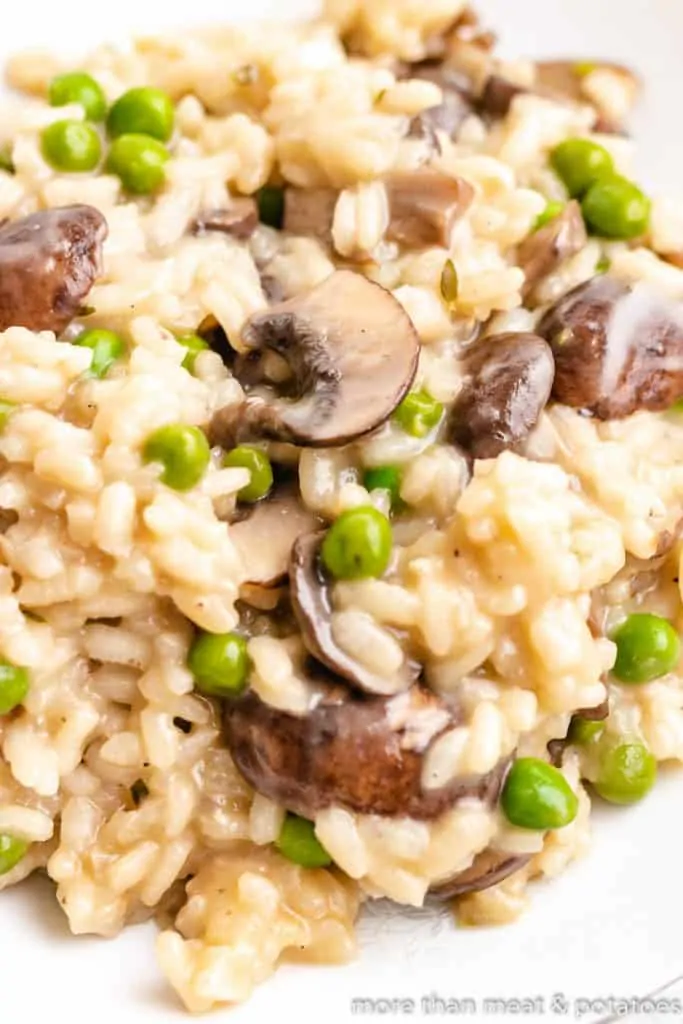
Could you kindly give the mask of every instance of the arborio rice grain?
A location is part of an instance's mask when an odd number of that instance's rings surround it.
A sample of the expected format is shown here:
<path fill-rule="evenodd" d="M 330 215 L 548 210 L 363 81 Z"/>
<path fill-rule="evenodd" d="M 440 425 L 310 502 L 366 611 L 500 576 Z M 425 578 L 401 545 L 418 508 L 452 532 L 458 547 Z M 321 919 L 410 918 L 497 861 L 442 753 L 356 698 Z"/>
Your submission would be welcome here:
<path fill-rule="evenodd" d="M 110 102 L 141 84 L 164 89 L 175 103 L 175 126 L 161 188 L 136 199 L 112 172 L 63 173 L 43 157 L 42 132 L 57 120 L 85 118 L 82 105 L 50 106 L 50 82 L 67 69 L 55 56 L 17 56 L 7 69 L 14 92 L 0 106 L 0 222 L 83 203 L 101 210 L 108 232 L 80 300 L 59 322 L 36 320 L 54 263 L 32 265 L 28 300 L 4 287 L 25 249 L 9 247 L 0 225 L 0 459 L 0 889 L 45 868 L 73 932 L 108 936 L 160 909 L 165 923 L 157 945 L 160 967 L 191 1012 L 244 1000 L 284 957 L 337 963 L 355 955 L 353 926 L 361 900 L 384 896 L 414 906 L 441 888 L 465 924 L 512 921 L 527 906 L 529 879 L 557 875 L 588 846 L 591 789 L 616 798 L 606 764 L 623 743 L 636 744 L 652 782 L 654 760 L 683 760 L 683 683 L 672 638 L 667 663 L 624 686 L 613 631 L 643 611 L 682 627 L 679 525 L 683 517 L 683 423 L 672 402 L 683 394 L 680 372 L 618 353 L 634 401 L 617 415 L 594 416 L 610 325 L 567 379 L 565 353 L 578 343 L 567 324 L 559 342 L 549 326 L 568 292 L 607 269 L 614 288 L 647 282 L 642 329 L 682 354 L 683 209 L 658 199 L 637 242 L 582 233 L 571 246 L 543 220 L 548 202 L 569 199 L 549 157 L 557 145 L 578 135 L 605 147 L 621 173 L 629 174 L 632 145 L 613 133 L 634 101 L 636 78 L 613 65 L 559 68 L 569 94 L 547 88 L 545 65 L 498 61 L 488 34 L 459 0 L 328 0 L 324 19 L 274 32 L 241 26 L 139 39 L 124 49 L 105 45 L 82 61 Z M 317 383 L 332 404 L 279 421 L 293 407 L 280 397 L 255 433 L 276 467 L 282 504 L 244 505 L 252 471 L 223 457 L 259 405 L 246 351 L 263 316 L 280 347 L 263 361 L 274 390 L 296 397 L 297 366 L 281 335 L 308 368 L 298 391 Z M 393 547 L 384 571 L 348 574 L 334 583 L 313 564 L 290 572 L 292 615 L 283 564 L 303 520 L 311 530 L 368 505 L 393 523 Z M 236 631 L 245 637 L 250 690 L 238 705 L 217 699 L 191 656 L 196 638 Z M 213 446 L 193 486 L 178 488 L 145 453 L 149 437 L 170 424 L 207 431 Z M 473 370 L 482 345 L 513 331 L 520 350 L 536 328 L 555 346 L 554 394 L 510 366 Z M 314 440 L 354 365 L 353 344 L 377 356 L 371 388 L 350 419 L 386 399 L 384 413 L 358 432 L 346 423 L 335 443 Z M 518 766 L 541 761 L 570 811 L 561 819 L 520 820 L 509 797 Z M 329 308 L 268 322 L 270 306 L 290 298 L 295 313 L 339 267 L 377 283 L 363 308 Z M 75 342 L 87 328 L 118 332 L 126 350 L 102 373 L 90 373 L 92 350 Z M 449 442 L 466 406 L 481 417 L 471 429 L 490 446 L 482 459 Z M 401 343 L 415 353 L 408 379 L 383 399 L 384 373 L 402 357 Z M 517 259 L 517 247 L 531 237 L 541 249 L 538 280 Z M 293 811 L 311 820 L 303 847 L 286 843 Z M 393 325 L 364 338 L 381 293 Z M 411 385 L 425 415 L 394 411 Z M 252 709 L 251 732 L 235 733 L 236 708 Z M 396 814 L 381 809 L 397 787 L 405 797 Z M 340 363 L 325 361 L 341 324 Z M 54 295 L 48 316 L 62 317 L 62 292 Z M 355 715 L 377 716 L 355 734 Z M 460 206 L 443 200 L 459 182 Z M 285 189 L 284 231 L 276 207 Z M 426 173 L 434 186 L 415 198 Z M 313 627 L 301 608 L 314 600 Z"/>

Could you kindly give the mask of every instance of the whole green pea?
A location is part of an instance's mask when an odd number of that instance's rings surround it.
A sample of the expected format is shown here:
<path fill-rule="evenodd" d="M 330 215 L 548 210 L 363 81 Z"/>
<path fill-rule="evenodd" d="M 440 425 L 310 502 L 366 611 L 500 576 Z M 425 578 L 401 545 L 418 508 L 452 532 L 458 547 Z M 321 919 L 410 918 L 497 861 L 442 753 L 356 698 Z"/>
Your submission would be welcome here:
<path fill-rule="evenodd" d="M 560 143 L 550 152 L 550 164 L 563 182 L 572 197 L 581 197 L 595 181 L 614 172 L 614 165 L 612 157 L 604 147 L 587 139 L 571 138 Z"/>
<path fill-rule="evenodd" d="M 220 634 L 200 633 L 191 645 L 188 657 L 188 666 L 194 677 L 197 690 L 209 696 L 225 698 L 235 697 L 242 693 L 247 684 L 249 665 L 246 640 L 237 633 Z"/>
<path fill-rule="evenodd" d="M 94 170 L 99 164 L 101 157 L 101 139 L 95 127 L 85 122 L 67 119 L 54 122 L 43 129 L 41 137 L 41 148 L 42 154 L 47 163 L 56 170 L 67 173 L 80 173 Z"/>
<path fill-rule="evenodd" d="M 561 772 L 553 766 L 539 759 L 528 757 L 515 760 L 509 772 L 501 796 L 501 807 L 508 820 L 517 827 L 538 830 L 556 829 L 571 824 L 578 811 L 578 798 Z"/>
<path fill-rule="evenodd" d="M 363 506 L 343 512 L 328 530 L 321 547 L 322 562 L 331 575 L 340 579 L 357 579 L 381 576 L 388 566 L 392 548 L 392 534 L 389 519 L 372 506 Z"/>
<path fill-rule="evenodd" d="M 174 490 L 185 491 L 195 486 L 203 476 L 210 462 L 210 448 L 205 435 L 198 427 L 181 424 L 170 424 L 156 430 L 147 439 L 143 448 L 143 458 L 146 463 L 157 462 L 162 466 L 160 478 L 163 483 Z"/>
<path fill-rule="evenodd" d="M 59 107 L 74 103 L 80 104 L 83 108 L 88 119 L 95 122 L 103 120 L 107 111 L 107 102 L 103 89 L 91 75 L 82 71 L 74 71 L 57 76 L 50 82 L 48 94 L 50 105 L 54 107 Z"/>
<path fill-rule="evenodd" d="M 669 621 L 659 616 L 647 613 L 636 613 L 631 615 L 616 629 L 611 638 L 617 646 L 617 654 L 613 674 L 620 682 L 638 684 L 647 683 L 664 675 L 673 670 L 678 662 L 680 654 L 680 640 L 678 634 Z"/>
<path fill-rule="evenodd" d="M 251 477 L 250 482 L 237 493 L 238 500 L 249 503 L 254 503 L 264 498 L 269 492 L 273 485 L 273 470 L 267 455 L 260 448 L 244 445 L 235 448 L 223 457 L 223 466 L 245 468 L 249 470 Z"/>
<path fill-rule="evenodd" d="M 314 824 L 310 821 L 292 814 L 287 814 L 275 845 L 281 854 L 291 861 L 306 868 L 319 868 L 328 866 L 332 863 L 332 859 L 315 835 Z"/>
<path fill-rule="evenodd" d="M 146 135 L 163 142 L 168 142 L 173 133 L 175 116 L 174 108 L 171 98 L 162 90 L 147 86 L 132 88 L 126 92 L 113 103 L 107 119 L 107 130 L 112 138 L 130 134 Z"/>
<path fill-rule="evenodd" d="M 73 340 L 73 344 L 82 347 L 91 348 L 92 356 L 89 372 L 94 377 L 103 378 L 113 364 L 123 356 L 126 348 L 123 339 L 115 332 L 106 329 L 92 328 L 84 331 Z"/>
<path fill-rule="evenodd" d="M 128 192 L 138 195 L 148 195 L 158 190 L 164 184 L 166 177 L 165 166 L 169 158 L 169 153 L 163 144 L 151 136 L 140 134 L 125 134 L 116 138 L 111 144 L 106 165 L 108 171 L 119 177 L 123 186 Z"/>
<path fill-rule="evenodd" d="M 416 438 L 424 438 L 437 426 L 443 415 L 443 405 L 437 401 L 423 389 L 407 394 L 394 412 L 393 419 L 405 432 Z"/>
<path fill-rule="evenodd" d="M 24 840 L 6 833 L 0 833 L 0 876 L 6 874 L 14 868 L 24 857 L 28 849 L 28 845 Z"/>
<path fill-rule="evenodd" d="M 628 805 L 639 801 L 653 788 L 657 775 L 657 765 L 656 760 L 648 748 L 639 740 L 621 739 L 603 744 L 599 754 L 597 775 L 593 783 L 594 788 L 605 801 L 620 805 Z"/>
<path fill-rule="evenodd" d="M 30 682 L 29 674 L 26 668 L 15 665 L 5 659 L 0 659 L 0 715 L 5 715 L 12 711 L 22 703 L 28 694 Z"/>
<path fill-rule="evenodd" d="M 634 183 L 615 175 L 597 181 L 591 186 L 582 199 L 581 206 L 584 219 L 589 229 L 594 233 L 607 238 L 618 240 L 628 240 L 644 234 L 648 228 L 652 203 Z"/>

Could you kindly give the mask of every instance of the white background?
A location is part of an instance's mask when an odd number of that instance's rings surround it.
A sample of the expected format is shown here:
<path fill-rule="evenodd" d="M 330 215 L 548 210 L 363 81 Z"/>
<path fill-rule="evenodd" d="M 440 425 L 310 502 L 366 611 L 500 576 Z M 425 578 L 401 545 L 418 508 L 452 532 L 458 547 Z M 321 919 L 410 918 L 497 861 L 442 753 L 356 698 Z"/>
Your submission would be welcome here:
<path fill-rule="evenodd" d="M 683 972 L 682 806 L 683 780 L 674 774 L 661 782 L 656 791 L 641 807 L 598 814 L 595 845 L 590 856 L 555 882 L 534 887 L 532 911 L 516 926 L 490 931 L 456 931 L 447 916 L 425 912 L 391 913 L 376 905 L 361 924 L 361 957 L 351 967 L 335 969 L 284 968 L 247 1006 L 229 1014 L 220 1010 L 213 1019 L 245 1024 L 264 1020 L 324 1024 L 351 1020 L 350 999 L 365 996 L 419 998 L 435 991 L 445 997 L 544 996 L 563 991 L 570 998 L 644 995 Z M 50 885 L 37 879 L 0 897 L 0 1014 L 15 1024 L 42 1018 L 72 1024 L 158 1024 L 183 1020 L 183 1014 L 160 977 L 153 956 L 154 926 L 134 927 L 114 941 L 70 937 Z M 648 82 L 647 100 L 636 124 L 642 148 L 639 168 L 649 187 L 683 193 L 683 153 L 681 142 L 683 2 L 669 0 L 484 0 L 479 5 L 501 31 L 504 48 L 515 54 L 620 58 L 638 67 Z M 16 48 L 48 46 L 77 52 L 80 47 L 137 30 L 238 17 L 269 12 L 271 17 L 316 6 L 307 2 L 222 0 L 194 0 L 187 5 L 136 0 L 56 0 L 50 3 L 5 3 L 0 18 L 0 58 Z M 555 1019 L 548 1009 L 540 1019 Z"/>

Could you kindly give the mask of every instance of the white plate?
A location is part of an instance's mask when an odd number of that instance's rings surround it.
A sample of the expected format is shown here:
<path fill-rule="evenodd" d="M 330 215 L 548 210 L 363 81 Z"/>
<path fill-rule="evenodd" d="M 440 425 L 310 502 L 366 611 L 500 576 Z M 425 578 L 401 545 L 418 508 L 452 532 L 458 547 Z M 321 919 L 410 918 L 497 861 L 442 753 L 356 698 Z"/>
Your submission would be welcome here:
<path fill-rule="evenodd" d="M 375 1012 L 397 1019 L 422 1016 L 421 999 L 435 993 L 444 999 L 475 999 L 478 1019 L 483 1017 L 485 997 L 544 999 L 544 1011 L 524 1014 L 524 1020 L 562 1018 L 564 1003 L 550 1004 L 555 992 L 568 1002 L 569 1017 L 592 1021 L 605 1017 L 610 1005 L 589 1004 L 591 1000 L 644 996 L 683 972 L 679 922 L 683 916 L 683 890 L 679 883 L 683 846 L 680 813 L 683 779 L 675 774 L 663 779 L 645 804 L 627 811 L 603 811 L 597 815 L 593 852 L 556 882 L 534 886 L 531 911 L 517 925 L 495 930 L 456 930 L 446 914 L 394 911 L 377 903 L 360 923 L 361 956 L 348 968 L 284 968 L 244 1007 L 218 1018 L 245 1024 L 267 1020 L 345 1022 L 367 1014 L 352 1013 L 353 999 L 408 1000 Z M 104 1024 L 155 1024 L 182 1020 L 184 1015 L 160 977 L 153 955 L 154 926 L 134 927 L 114 941 L 71 937 L 47 881 L 34 880 L 2 895 L 0 925 L 1 1002 L 3 1019 L 21 1024 L 37 1019 Z M 683 29 L 683 4 L 661 0 L 519 0 L 482 0 L 481 7 L 500 31 L 506 51 L 523 55 L 608 56 L 635 65 L 647 80 L 647 99 L 637 122 L 642 149 L 638 163 L 645 181 L 656 190 L 683 191 L 683 154 L 678 127 L 683 81 L 679 44 Z M 57 0 L 51 3 L 2 5 L 12 9 L 0 19 L 0 59 L 16 48 L 48 45 L 69 51 L 135 30 L 246 16 L 241 0 L 196 0 L 186 6 L 125 0 L 101 4 L 93 0 Z M 316 6 L 303 0 L 249 0 L 248 15 L 284 14 Z"/>

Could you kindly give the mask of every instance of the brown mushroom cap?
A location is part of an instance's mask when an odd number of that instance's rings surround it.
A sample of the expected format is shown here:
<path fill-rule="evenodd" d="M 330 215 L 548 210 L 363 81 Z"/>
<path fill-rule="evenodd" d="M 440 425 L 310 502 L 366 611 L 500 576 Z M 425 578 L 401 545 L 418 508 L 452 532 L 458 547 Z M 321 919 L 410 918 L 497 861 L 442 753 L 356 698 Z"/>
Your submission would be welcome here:
<path fill-rule="evenodd" d="M 388 291 L 359 274 L 346 270 L 336 271 L 314 289 L 249 318 L 242 335 L 252 369 L 264 351 L 273 351 L 285 359 L 292 373 L 295 395 L 293 399 L 253 393 L 236 418 L 233 410 L 219 410 L 212 423 L 211 436 L 219 445 L 258 436 L 314 447 L 326 447 L 345 444 L 376 429 L 388 419 L 412 385 L 417 368 L 419 341 L 413 324 L 399 302 Z M 240 377 L 240 365 L 235 366 L 235 375 Z"/>
<path fill-rule="evenodd" d="M 543 278 L 554 272 L 563 262 L 582 250 L 587 242 L 588 238 L 580 207 L 577 201 L 571 200 L 557 216 L 537 230 L 532 232 L 520 245 L 518 251 L 518 263 L 525 273 L 524 296 L 528 297 Z"/>
<path fill-rule="evenodd" d="M 363 692 L 386 696 L 404 692 L 415 682 L 420 673 L 420 666 L 406 657 L 400 671 L 390 676 L 384 676 L 374 672 L 361 662 L 351 656 L 338 645 L 334 637 L 332 619 L 333 612 L 329 580 L 322 567 L 319 556 L 320 545 L 325 531 L 298 537 L 292 548 L 289 572 L 292 607 L 306 646 L 310 653 L 332 671 Z"/>
<path fill-rule="evenodd" d="M 547 339 L 553 351 L 556 367 L 553 394 L 558 401 L 573 407 L 583 409 L 603 420 L 623 418 L 639 410 L 664 411 L 683 395 L 683 304 L 662 296 L 643 283 L 628 285 L 608 275 L 600 275 L 575 288 L 558 301 L 545 315 L 537 327 L 538 333 Z"/>
<path fill-rule="evenodd" d="M 536 425 L 550 395 L 553 381 L 554 363 L 550 348 L 543 338 L 531 333 L 515 333 L 511 332 L 484 338 L 475 344 L 465 362 L 465 368 L 468 378 L 452 409 L 449 424 L 449 434 L 452 440 L 475 458 L 493 458 L 506 449 L 518 449 Z"/>
<path fill-rule="evenodd" d="M 107 234 L 107 224 L 101 212 L 83 204 L 40 211 L 0 227 L 0 332 L 12 326 L 21 326 L 36 331 L 52 331 L 58 335 L 76 317 L 96 278 L 102 271 L 102 244 Z"/>
<path fill-rule="evenodd" d="M 415 171 L 394 171 L 385 178 L 389 207 L 389 225 L 387 231 L 387 238 L 409 248 L 436 246 L 448 247 L 454 226 L 468 210 L 474 198 L 474 188 L 462 178 L 455 178 L 438 171 L 423 168 Z"/>
<path fill-rule="evenodd" d="M 301 502 L 293 488 L 281 487 L 251 508 L 246 516 L 229 526 L 229 536 L 249 570 L 248 583 L 269 587 L 276 586 L 286 578 L 289 568 L 291 549 L 298 537 L 309 534 L 319 526 L 319 521 Z"/>
<path fill-rule="evenodd" d="M 429 748 L 442 732 L 459 721 L 459 713 L 441 698 L 418 686 L 391 699 L 354 697 L 345 687 L 330 685 L 321 700 L 307 715 L 296 715 L 271 707 L 251 692 L 238 701 L 225 704 L 224 731 L 229 749 L 239 771 L 258 792 L 304 817 L 313 818 L 318 811 L 331 806 L 340 806 L 359 813 L 432 819 L 465 798 L 482 800 L 493 808 L 498 799 L 508 765 L 506 760 L 488 774 L 457 779 L 441 789 L 424 791 L 421 782 L 422 765 Z"/>
<path fill-rule="evenodd" d="M 529 855 L 513 855 L 488 849 L 478 854 L 470 867 L 448 879 L 431 887 L 428 894 L 437 900 L 446 900 L 491 888 L 526 866 L 530 859 Z"/>
<path fill-rule="evenodd" d="M 251 197 L 235 197 L 229 207 L 201 211 L 193 221 L 190 228 L 192 234 L 201 235 L 211 232 L 222 233 L 238 239 L 245 240 L 251 237 L 259 223 L 258 207 L 256 201 Z"/>

